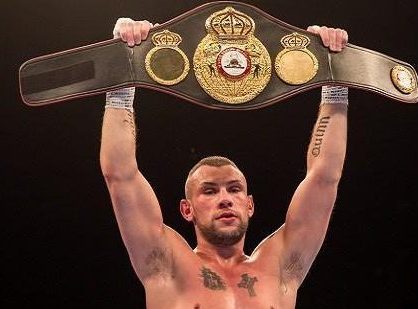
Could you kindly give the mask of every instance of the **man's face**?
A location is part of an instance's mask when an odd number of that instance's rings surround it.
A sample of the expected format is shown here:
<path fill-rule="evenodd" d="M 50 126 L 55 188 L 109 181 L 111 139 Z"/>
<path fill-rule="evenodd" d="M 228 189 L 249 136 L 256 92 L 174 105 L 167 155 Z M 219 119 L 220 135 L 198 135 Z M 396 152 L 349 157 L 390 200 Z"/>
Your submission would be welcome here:
<path fill-rule="evenodd" d="M 253 206 L 252 199 L 247 194 L 247 186 L 245 178 L 239 170 L 230 165 L 216 167 L 203 165 L 194 172 L 189 181 L 189 200 L 193 213 L 193 221 L 198 231 L 209 242 L 215 245 L 224 246 L 229 246 L 234 244 L 241 240 L 247 230 L 249 218 L 253 215 Z"/>

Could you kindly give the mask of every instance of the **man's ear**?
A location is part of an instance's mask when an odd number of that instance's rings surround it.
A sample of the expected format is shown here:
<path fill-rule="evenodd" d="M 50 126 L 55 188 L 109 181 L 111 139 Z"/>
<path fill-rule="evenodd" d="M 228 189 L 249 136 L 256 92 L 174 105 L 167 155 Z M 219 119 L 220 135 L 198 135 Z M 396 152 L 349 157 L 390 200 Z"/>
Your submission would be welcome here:
<path fill-rule="evenodd" d="M 185 199 L 182 199 L 180 202 L 180 211 L 183 217 L 184 218 L 188 221 L 191 222 L 193 219 L 193 209 L 189 200 Z"/>
<path fill-rule="evenodd" d="M 250 218 L 253 216 L 255 210 L 254 207 L 254 203 L 253 196 L 251 195 L 246 196 L 248 197 L 248 214 Z"/>

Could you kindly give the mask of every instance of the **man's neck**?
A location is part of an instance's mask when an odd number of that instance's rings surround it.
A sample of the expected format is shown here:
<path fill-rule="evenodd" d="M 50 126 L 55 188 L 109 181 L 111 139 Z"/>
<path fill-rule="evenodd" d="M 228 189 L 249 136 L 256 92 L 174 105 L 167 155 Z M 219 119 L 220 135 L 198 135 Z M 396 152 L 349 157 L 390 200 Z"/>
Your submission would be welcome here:
<path fill-rule="evenodd" d="M 211 263 L 217 264 L 221 266 L 232 266 L 241 263 L 249 257 L 245 255 L 243 251 L 243 243 L 240 242 L 234 245 L 226 247 L 222 246 L 217 246 L 207 243 L 198 243 L 197 247 L 193 250 L 201 259 Z"/>

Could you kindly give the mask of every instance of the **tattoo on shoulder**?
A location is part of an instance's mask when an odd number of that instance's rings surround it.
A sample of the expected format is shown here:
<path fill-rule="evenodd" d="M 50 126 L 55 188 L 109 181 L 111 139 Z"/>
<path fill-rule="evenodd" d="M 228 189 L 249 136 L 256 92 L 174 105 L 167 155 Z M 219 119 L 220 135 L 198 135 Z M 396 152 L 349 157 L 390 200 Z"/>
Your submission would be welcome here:
<path fill-rule="evenodd" d="M 203 283 L 206 288 L 213 290 L 226 290 L 226 286 L 224 282 L 220 276 L 215 272 L 208 268 L 204 267 L 202 267 L 200 276 L 203 278 Z"/>
<path fill-rule="evenodd" d="M 323 139 L 323 137 L 325 134 L 326 129 L 329 123 L 330 117 L 331 116 L 324 116 L 319 119 L 317 125 L 314 135 L 312 138 L 312 143 L 313 147 L 311 151 L 311 152 L 314 157 L 318 157 L 320 153 Z"/>
<path fill-rule="evenodd" d="M 146 270 L 146 276 L 152 276 L 159 275 L 166 276 L 168 275 L 173 276 L 172 257 L 170 251 L 167 249 L 156 247 L 149 253 L 145 260 Z"/>
<path fill-rule="evenodd" d="M 257 277 L 250 277 L 249 274 L 242 274 L 241 277 L 242 278 L 240 283 L 238 283 L 238 287 L 247 289 L 248 292 L 250 297 L 255 297 L 256 295 L 254 288 L 254 284 L 258 281 Z"/>

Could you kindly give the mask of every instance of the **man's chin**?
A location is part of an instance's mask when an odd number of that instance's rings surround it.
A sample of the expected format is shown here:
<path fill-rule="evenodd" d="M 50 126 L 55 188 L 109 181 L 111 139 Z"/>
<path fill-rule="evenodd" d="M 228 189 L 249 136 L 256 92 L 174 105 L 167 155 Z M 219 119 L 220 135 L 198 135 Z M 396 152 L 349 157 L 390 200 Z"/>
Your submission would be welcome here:
<path fill-rule="evenodd" d="M 217 219 L 214 223 L 214 227 L 218 229 L 229 228 L 240 228 L 238 227 L 242 224 L 241 223 L 238 219 L 234 218 L 224 218 L 220 219 Z"/>
<path fill-rule="evenodd" d="M 224 232 L 218 234 L 217 237 L 213 237 L 206 239 L 212 244 L 218 246 L 226 247 L 234 245 L 241 241 L 244 235 L 238 235 L 235 233 L 230 233 Z"/>
<path fill-rule="evenodd" d="M 235 244 L 239 242 L 244 236 L 246 231 L 246 227 L 241 224 L 237 223 L 233 224 L 219 224 L 215 223 L 211 228 L 200 227 L 200 230 L 205 239 L 210 243 L 214 245 L 221 246 L 230 246 Z"/>
<path fill-rule="evenodd" d="M 226 225 L 228 226 L 223 226 L 217 227 L 215 233 L 224 237 L 238 237 L 238 235 L 243 235 L 238 226 L 230 225 Z"/>

